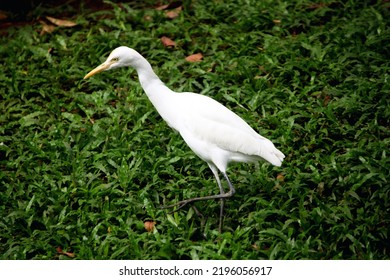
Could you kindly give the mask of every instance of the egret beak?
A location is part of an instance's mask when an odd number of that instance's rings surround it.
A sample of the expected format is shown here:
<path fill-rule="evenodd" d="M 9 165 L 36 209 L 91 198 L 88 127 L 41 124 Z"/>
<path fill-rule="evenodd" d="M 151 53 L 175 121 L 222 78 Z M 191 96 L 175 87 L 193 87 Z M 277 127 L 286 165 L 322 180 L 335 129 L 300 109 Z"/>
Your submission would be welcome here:
<path fill-rule="evenodd" d="M 84 79 L 86 79 L 96 74 L 106 70 L 110 67 L 111 63 L 103 62 L 105 63 L 103 63 L 91 71 L 86 75 L 85 75 Z"/>

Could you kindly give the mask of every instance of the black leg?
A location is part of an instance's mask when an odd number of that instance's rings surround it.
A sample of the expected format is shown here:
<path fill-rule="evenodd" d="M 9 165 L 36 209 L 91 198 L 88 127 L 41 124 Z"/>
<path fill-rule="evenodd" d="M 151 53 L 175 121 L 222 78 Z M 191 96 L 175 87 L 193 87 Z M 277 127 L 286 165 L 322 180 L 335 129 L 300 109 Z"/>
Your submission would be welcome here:
<path fill-rule="evenodd" d="M 224 176 L 228 184 L 229 188 L 229 192 L 225 193 L 223 189 L 219 178 L 215 168 L 211 168 L 216 178 L 218 185 L 220 189 L 220 194 L 218 195 L 213 195 L 209 196 L 192 198 L 180 201 L 180 202 L 166 206 L 160 207 L 163 209 L 172 208 L 178 206 L 173 212 L 175 212 L 179 210 L 185 206 L 185 205 L 198 201 L 217 199 L 221 199 L 220 218 L 219 225 L 219 229 L 220 233 L 222 231 L 223 219 L 224 200 L 231 197 L 235 194 L 235 190 L 233 186 L 226 173 L 222 173 Z"/>

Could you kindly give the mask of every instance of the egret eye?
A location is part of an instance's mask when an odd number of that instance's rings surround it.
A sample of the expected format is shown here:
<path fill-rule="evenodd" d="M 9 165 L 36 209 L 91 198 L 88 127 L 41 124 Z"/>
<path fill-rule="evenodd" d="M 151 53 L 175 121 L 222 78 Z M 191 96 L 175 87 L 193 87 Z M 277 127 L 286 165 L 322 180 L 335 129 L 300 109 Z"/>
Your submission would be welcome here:
<path fill-rule="evenodd" d="M 119 58 L 117 57 L 115 57 L 111 59 L 111 62 L 115 62 L 119 61 Z"/>

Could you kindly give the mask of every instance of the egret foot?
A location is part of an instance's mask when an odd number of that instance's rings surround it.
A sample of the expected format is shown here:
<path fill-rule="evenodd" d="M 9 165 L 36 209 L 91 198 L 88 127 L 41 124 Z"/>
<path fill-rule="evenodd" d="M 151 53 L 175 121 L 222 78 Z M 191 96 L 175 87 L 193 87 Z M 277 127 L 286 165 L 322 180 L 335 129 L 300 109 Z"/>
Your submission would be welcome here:
<path fill-rule="evenodd" d="M 169 205 L 160 207 L 161 209 L 165 209 L 172 208 L 178 206 L 178 207 L 169 213 L 173 213 L 179 210 L 188 204 L 191 203 L 198 201 L 217 199 L 221 199 L 220 215 L 219 228 L 219 232 L 223 231 L 222 230 L 223 223 L 224 205 L 225 199 L 232 197 L 235 193 L 235 190 L 226 173 L 222 173 L 227 181 L 230 189 L 229 192 L 225 193 L 221 185 L 219 178 L 216 176 L 217 180 L 220 190 L 220 194 L 216 195 L 201 197 L 192 198 L 180 201 L 176 203 Z"/>

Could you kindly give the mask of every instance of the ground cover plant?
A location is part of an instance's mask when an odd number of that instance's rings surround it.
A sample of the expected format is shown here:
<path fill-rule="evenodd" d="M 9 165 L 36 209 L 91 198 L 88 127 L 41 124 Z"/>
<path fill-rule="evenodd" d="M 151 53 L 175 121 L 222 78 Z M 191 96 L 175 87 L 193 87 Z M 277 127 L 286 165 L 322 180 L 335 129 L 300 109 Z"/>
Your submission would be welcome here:
<path fill-rule="evenodd" d="M 387 259 L 390 253 L 389 178 L 389 117 L 390 6 L 388 1 L 243 1 L 193 1 L 176 2 L 167 8 L 154 1 L 111 3 L 93 7 L 86 5 L 37 6 L 26 15 L 27 23 L 2 30 L 0 49 L 0 253 L 2 259 Z M 256 165 L 232 164 L 228 171 L 237 192 L 233 199 L 227 201 L 223 234 L 218 233 L 219 202 L 209 201 L 195 203 L 202 216 L 189 206 L 172 214 L 158 207 L 187 198 L 218 193 L 217 185 L 206 164 L 195 156 L 176 133 L 163 122 L 144 94 L 132 68 L 103 73 L 86 81 L 82 80 L 85 74 L 100 63 L 113 48 L 124 44 L 137 50 L 147 58 L 163 81 L 175 91 L 192 91 L 211 96 L 241 116 L 256 130 L 273 141 L 287 156 L 281 169 L 262 162 Z M 77 24 L 71 27 L 60 25 L 50 30 L 47 16 L 68 20 Z M 200 53 L 204 58 L 191 63 L 184 58 Z M 11 19 L 20 16 L 12 13 L 7 16 Z"/>

